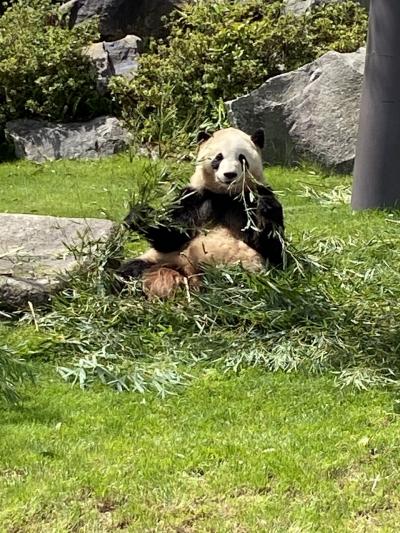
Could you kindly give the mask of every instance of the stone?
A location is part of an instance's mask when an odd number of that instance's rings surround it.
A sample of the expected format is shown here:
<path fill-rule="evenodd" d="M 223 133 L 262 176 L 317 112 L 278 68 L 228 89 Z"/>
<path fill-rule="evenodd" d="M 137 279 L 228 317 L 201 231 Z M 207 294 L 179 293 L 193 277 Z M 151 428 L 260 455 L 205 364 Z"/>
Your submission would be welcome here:
<path fill-rule="evenodd" d="M 96 74 L 96 87 L 98 92 L 102 95 L 106 94 L 109 78 L 114 75 L 114 71 L 102 41 L 98 43 L 94 43 L 84 49 L 83 53 L 88 59 Z"/>
<path fill-rule="evenodd" d="M 115 75 L 130 78 L 132 78 L 138 67 L 138 50 L 141 39 L 134 35 L 128 35 L 120 40 L 109 42 L 104 42 L 103 44 L 104 48 L 107 53 Z"/>
<path fill-rule="evenodd" d="M 249 133 L 260 127 L 265 128 L 266 140 L 263 156 L 267 162 L 275 164 L 295 164 L 304 159 L 316 162 L 329 169 L 339 172 L 351 172 L 353 167 L 358 127 L 359 109 L 365 59 L 365 48 L 353 53 L 329 52 L 315 61 L 292 72 L 283 74 L 270 79 L 249 94 L 226 103 L 229 119 L 232 125 Z"/>
<path fill-rule="evenodd" d="M 0 308 L 11 310 L 21 309 L 27 306 L 29 301 L 34 305 L 41 305 L 49 302 L 53 294 L 62 289 L 65 285 L 69 274 L 78 268 L 79 264 L 73 253 L 73 249 L 85 245 L 89 247 L 105 241 L 111 236 L 114 225 L 112 221 L 99 219 L 66 218 L 34 215 L 12 214 L 0 214 L 0 224 L 2 229 L 0 239 Z"/>
<path fill-rule="evenodd" d="M 86 158 L 90 159 L 112 155 L 126 148 L 128 144 L 128 133 L 122 126 L 119 120 L 113 117 L 98 117 L 89 122 L 79 123 L 51 123 L 38 120 L 22 119 L 6 122 L 6 135 L 14 143 L 16 158 L 42 162 L 49 160 Z"/>
<path fill-rule="evenodd" d="M 159 38 L 165 36 L 166 32 L 162 21 L 162 17 L 169 14 L 173 9 L 181 4 L 183 0 L 77 0 L 74 4 L 71 13 L 70 23 L 80 23 L 88 19 L 95 17 L 99 17 L 100 31 L 103 40 L 110 41 L 120 39 L 129 34 L 135 34 L 142 38 L 155 37 Z"/>
<path fill-rule="evenodd" d="M 284 12 L 287 13 L 292 12 L 296 14 L 302 14 L 311 9 L 312 7 L 330 3 L 337 3 L 342 2 L 347 0 L 285 0 L 284 4 Z M 370 0 L 357 0 L 363 8 L 369 9 Z"/>
<path fill-rule="evenodd" d="M 110 77 L 116 75 L 131 79 L 136 73 L 138 66 L 138 46 L 141 39 L 133 35 L 127 35 L 126 37 L 117 41 L 107 42 L 105 41 L 93 44 L 84 49 L 84 53 L 88 58 L 96 70 L 97 76 L 97 90 L 103 95 L 106 91 Z"/>

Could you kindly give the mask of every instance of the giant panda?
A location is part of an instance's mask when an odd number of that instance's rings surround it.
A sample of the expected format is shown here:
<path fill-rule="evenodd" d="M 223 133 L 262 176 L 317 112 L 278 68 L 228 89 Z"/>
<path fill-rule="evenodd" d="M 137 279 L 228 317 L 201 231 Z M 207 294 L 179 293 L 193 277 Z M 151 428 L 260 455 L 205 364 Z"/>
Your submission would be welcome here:
<path fill-rule="evenodd" d="M 260 271 L 268 264 L 280 267 L 283 261 L 283 247 L 284 225 L 282 206 L 264 179 L 261 152 L 264 142 L 264 131 L 259 129 L 251 136 L 235 128 L 217 130 L 213 135 L 203 132 L 199 133 L 196 166 L 189 185 L 182 190 L 169 210 L 165 220 L 153 225 L 146 223 L 141 210 L 132 208 L 124 222 L 125 226 L 145 237 L 151 246 L 143 255 L 122 264 L 117 274 L 124 279 L 142 277 L 144 292 L 150 297 L 169 297 L 181 285 L 198 287 L 203 265 L 238 264 L 250 271 Z"/>

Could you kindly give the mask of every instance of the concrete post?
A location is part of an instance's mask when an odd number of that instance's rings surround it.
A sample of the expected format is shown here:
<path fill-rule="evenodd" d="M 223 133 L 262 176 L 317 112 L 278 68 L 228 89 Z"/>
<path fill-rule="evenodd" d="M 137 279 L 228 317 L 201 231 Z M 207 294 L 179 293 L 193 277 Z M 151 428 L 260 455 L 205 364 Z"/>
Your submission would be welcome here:
<path fill-rule="evenodd" d="M 356 209 L 400 207 L 400 0 L 371 0 L 365 76 L 362 95 L 359 131 L 355 164 L 352 200 L 352 207 Z"/>

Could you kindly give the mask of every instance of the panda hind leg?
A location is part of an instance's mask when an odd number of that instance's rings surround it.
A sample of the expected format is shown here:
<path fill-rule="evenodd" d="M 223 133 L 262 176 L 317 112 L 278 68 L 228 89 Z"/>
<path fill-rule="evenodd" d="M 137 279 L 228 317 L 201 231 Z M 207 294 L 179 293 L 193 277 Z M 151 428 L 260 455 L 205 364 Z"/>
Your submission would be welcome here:
<path fill-rule="evenodd" d="M 150 249 L 136 258 L 124 261 L 116 271 L 116 274 L 121 278 L 127 280 L 138 278 L 141 278 L 147 270 L 160 264 L 164 254 L 161 254 L 154 249 Z"/>
<path fill-rule="evenodd" d="M 116 270 L 116 274 L 122 278 L 126 280 L 142 277 L 145 271 L 155 266 L 153 262 L 143 259 L 137 258 L 130 260 L 126 261 L 120 265 L 120 267 Z"/>
<path fill-rule="evenodd" d="M 141 278 L 146 270 L 154 266 L 154 263 L 137 258 L 125 261 L 116 268 L 112 269 L 112 280 L 111 289 L 112 293 L 116 294 L 120 294 L 127 286 L 126 282 L 130 280 L 137 279 Z"/>
<path fill-rule="evenodd" d="M 116 272 L 117 275 L 113 287 L 114 292 L 121 292 L 125 286 L 127 281 L 135 279 L 141 279 L 143 291 L 148 299 L 161 298 L 167 298 L 173 296 L 179 286 L 184 284 L 185 277 L 173 268 L 165 267 L 139 259 L 134 259 L 124 263 Z"/>
<path fill-rule="evenodd" d="M 137 279 L 141 279 L 143 283 L 143 290 L 146 296 L 150 299 L 157 297 L 160 298 L 167 298 L 173 296 L 179 287 L 184 286 L 194 289 L 199 288 L 200 282 L 198 268 L 187 259 L 185 254 L 178 253 L 162 254 L 152 249 L 141 256 L 124 262 L 116 271 L 117 278 L 124 280 Z M 119 283 L 123 287 L 123 280 Z"/>
<path fill-rule="evenodd" d="M 192 268 L 173 265 L 163 265 L 161 266 L 155 266 L 145 271 L 143 278 L 143 291 L 150 300 L 156 297 L 163 299 L 168 298 L 173 296 L 179 288 L 184 287 L 188 289 L 195 290 L 199 289 L 200 285 L 200 274 Z"/>
<path fill-rule="evenodd" d="M 177 289 L 185 284 L 185 276 L 173 268 L 166 266 L 156 266 L 149 269 L 143 274 L 143 291 L 149 299 L 159 298 L 162 299 L 172 297 L 175 293 Z"/>

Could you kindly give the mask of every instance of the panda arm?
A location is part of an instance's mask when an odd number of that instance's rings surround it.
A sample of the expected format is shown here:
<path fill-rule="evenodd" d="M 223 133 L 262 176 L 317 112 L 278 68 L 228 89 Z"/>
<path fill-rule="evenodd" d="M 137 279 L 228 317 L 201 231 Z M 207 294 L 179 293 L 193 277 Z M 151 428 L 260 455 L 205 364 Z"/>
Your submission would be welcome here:
<path fill-rule="evenodd" d="M 282 206 L 278 200 L 270 187 L 264 186 L 259 186 L 257 192 L 258 199 L 257 200 L 257 217 L 260 222 L 264 219 L 268 219 L 279 231 L 283 232 L 284 228 L 284 222 L 283 211 Z"/>
<path fill-rule="evenodd" d="M 148 209 L 146 210 L 133 208 L 125 219 L 125 225 L 130 229 L 136 231 L 145 237 L 150 244 L 157 250 L 163 253 L 167 253 L 179 250 L 189 243 L 197 234 L 197 231 L 212 218 L 212 211 L 211 200 L 206 190 L 198 190 L 191 187 L 186 187 L 181 192 L 168 211 L 165 218 L 154 223 L 149 223 L 148 220 L 150 214 Z"/>
<path fill-rule="evenodd" d="M 254 201 L 254 206 L 250 202 L 250 207 L 253 211 L 256 225 L 258 229 L 250 228 L 245 231 L 245 241 L 253 248 L 272 264 L 278 266 L 282 265 L 282 260 L 284 227 L 283 210 L 281 205 L 270 188 L 261 184 L 256 191 L 257 196 Z"/>

